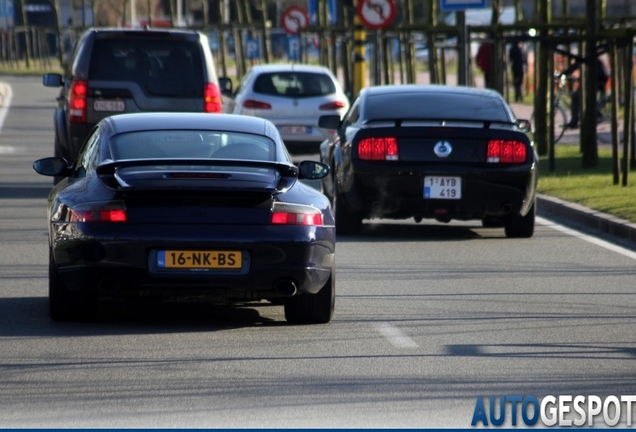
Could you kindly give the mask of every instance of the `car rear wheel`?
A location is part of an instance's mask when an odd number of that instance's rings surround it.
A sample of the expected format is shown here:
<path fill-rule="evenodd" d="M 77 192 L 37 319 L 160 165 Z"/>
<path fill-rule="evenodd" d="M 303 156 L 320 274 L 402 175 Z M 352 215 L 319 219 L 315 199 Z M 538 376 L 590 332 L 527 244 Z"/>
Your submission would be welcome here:
<path fill-rule="evenodd" d="M 341 195 L 338 189 L 336 178 L 334 179 L 332 204 L 335 220 L 336 230 L 336 234 L 343 235 L 358 235 L 362 229 L 362 216 L 358 213 L 350 211 L 345 202 L 341 199 Z"/>
<path fill-rule="evenodd" d="M 59 277 L 53 258 L 52 253 L 49 253 L 49 314 L 50 318 L 56 321 L 86 321 L 94 318 L 97 307 L 97 301 L 95 297 L 84 293 L 75 293 L 70 291 L 63 283 Z"/>
<path fill-rule="evenodd" d="M 536 210 L 536 201 L 535 201 L 528 212 L 525 216 L 517 215 L 519 214 L 510 215 L 505 219 L 504 224 L 505 235 L 509 238 L 529 238 L 533 236 L 535 224 Z"/>
<path fill-rule="evenodd" d="M 288 323 L 303 324 L 321 324 L 328 323 L 331 319 L 333 315 L 335 306 L 335 275 L 333 271 L 331 275 L 325 284 L 317 294 L 303 294 L 291 297 L 285 299 L 284 306 L 285 317 Z"/>

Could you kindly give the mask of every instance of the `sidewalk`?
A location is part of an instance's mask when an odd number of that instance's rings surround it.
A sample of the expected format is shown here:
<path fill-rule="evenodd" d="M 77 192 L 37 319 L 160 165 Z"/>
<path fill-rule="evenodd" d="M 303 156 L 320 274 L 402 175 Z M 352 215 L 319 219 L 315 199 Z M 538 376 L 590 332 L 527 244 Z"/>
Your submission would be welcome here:
<path fill-rule="evenodd" d="M 539 215 L 555 219 L 564 224 L 575 228 L 591 230 L 598 234 L 610 235 L 625 247 L 636 250 L 636 225 L 630 222 L 602 212 L 596 211 L 580 205 L 549 196 L 539 194 L 537 207 Z M 516 116 L 521 119 L 530 119 L 534 106 L 524 104 L 510 103 L 511 107 Z M 572 145 L 580 143 L 580 130 L 567 130 L 558 144 Z M 611 145 L 611 132 L 609 124 L 598 125 L 598 139 L 601 145 Z"/>

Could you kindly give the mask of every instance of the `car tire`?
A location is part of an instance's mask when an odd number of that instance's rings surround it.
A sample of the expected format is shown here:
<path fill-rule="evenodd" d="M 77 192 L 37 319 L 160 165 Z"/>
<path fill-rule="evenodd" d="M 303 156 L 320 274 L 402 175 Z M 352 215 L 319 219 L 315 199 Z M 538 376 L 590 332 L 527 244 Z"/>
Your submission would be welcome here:
<path fill-rule="evenodd" d="M 70 291 L 63 283 L 60 278 L 51 253 L 49 255 L 49 315 L 52 320 L 57 321 L 87 321 L 93 319 L 96 313 L 97 305 L 97 301 L 95 297 L 84 293 L 75 293 Z"/>
<path fill-rule="evenodd" d="M 334 313 L 335 303 L 335 273 L 334 270 L 325 284 L 317 294 L 302 294 L 291 297 L 285 299 L 284 306 L 285 317 L 287 322 L 295 324 L 324 324 L 329 323 Z"/>
<path fill-rule="evenodd" d="M 535 201 L 528 212 L 525 216 L 517 215 L 519 214 L 509 215 L 504 221 L 504 228 L 506 237 L 511 238 L 529 238 L 533 236 L 534 232 L 536 213 L 536 201 Z"/>
<path fill-rule="evenodd" d="M 358 213 L 350 211 L 345 202 L 341 199 L 341 195 L 338 189 L 337 181 L 334 177 L 332 208 L 334 214 L 336 230 L 336 234 L 341 235 L 356 235 L 360 233 L 362 229 L 362 216 Z"/>

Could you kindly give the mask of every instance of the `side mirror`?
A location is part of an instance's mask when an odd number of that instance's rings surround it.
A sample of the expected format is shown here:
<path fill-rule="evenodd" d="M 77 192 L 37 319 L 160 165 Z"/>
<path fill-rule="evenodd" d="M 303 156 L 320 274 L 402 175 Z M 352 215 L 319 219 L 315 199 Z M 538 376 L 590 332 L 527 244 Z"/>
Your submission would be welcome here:
<path fill-rule="evenodd" d="M 231 96 L 233 91 L 233 84 L 231 79 L 226 77 L 219 77 L 218 80 L 221 94 L 227 96 Z"/>
<path fill-rule="evenodd" d="M 47 176 L 54 176 L 67 177 L 70 175 L 71 171 L 66 160 L 60 157 L 50 157 L 42 159 L 36 160 L 33 164 L 34 170 L 39 174 Z"/>
<path fill-rule="evenodd" d="M 339 129 L 341 121 L 339 115 L 324 115 L 319 117 L 318 125 L 320 128 L 327 129 L 335 130 Z"/>
<path fill-rule="evenodd" d="M 517 120 L 516 122 L 516 126 L 523 132 L 530 132 L 532 127 L 531 124 L 532 123 L 528 120 Z"/>
<path fill-rule="evenodd" d="M 43 85 L 49 87 L 61 87 L 63 84 L 63 80 L 61 74 L 53 73 L 48 73 L 43 75 Z"/>
<path fill-rule="evenodd" d="M 299 174 L 299 179 L 316 180 L 324 178 L 328 175 L 330 170 L 329 166 L 323 163 L 315 161 L 303 161 L 298 164 L 300 176 Z"/>

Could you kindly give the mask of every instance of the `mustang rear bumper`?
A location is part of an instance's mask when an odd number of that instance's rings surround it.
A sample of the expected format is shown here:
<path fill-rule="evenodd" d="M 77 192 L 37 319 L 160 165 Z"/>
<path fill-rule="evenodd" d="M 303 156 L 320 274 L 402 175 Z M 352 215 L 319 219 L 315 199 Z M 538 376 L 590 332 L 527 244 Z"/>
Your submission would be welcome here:
<path fill-rule="evenodd" d="M 532 204 L 536 193 L 536 168 L 511 168 L 501 172 L 490 170 L 460 170 L 456 169 L 432 170 L 426 172 L 406 170 L 378 171 L 356 169 L 342 187 L 347 203 L 352 210 L 362 213 L 363 217 L 394 218 L 405 218 L 412 217 L 444 219 L 481 219 L 487 216 L 500 217 L 510 214 L 526 214 Z M 449 176 L 461 178 L 461 199 L 424 199 L 424 180 L 425 176 Z"/>

